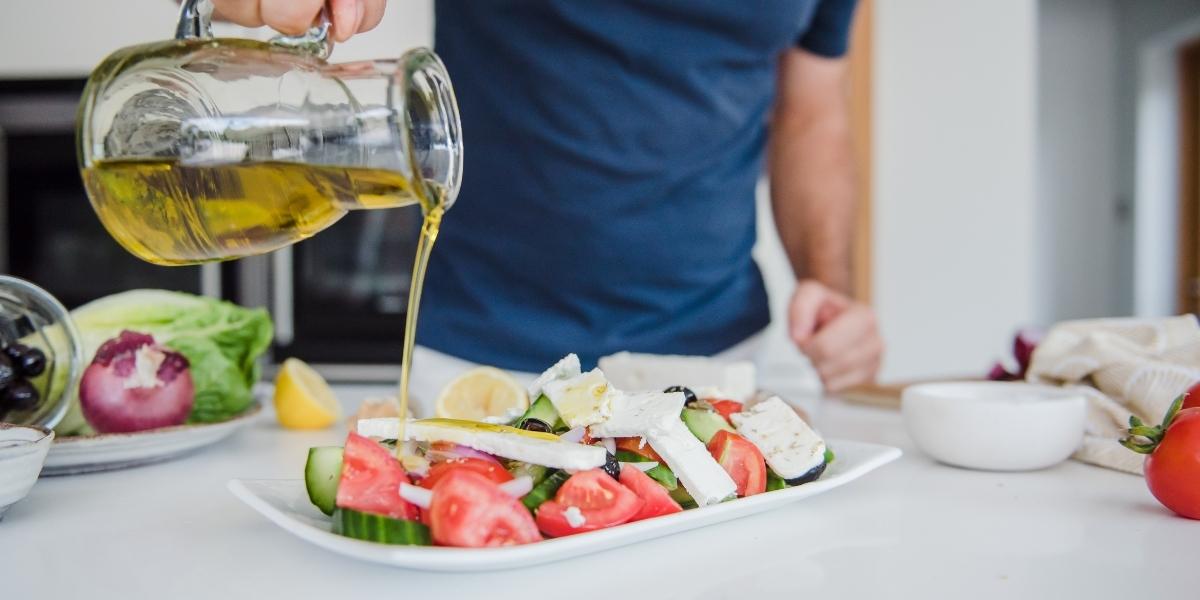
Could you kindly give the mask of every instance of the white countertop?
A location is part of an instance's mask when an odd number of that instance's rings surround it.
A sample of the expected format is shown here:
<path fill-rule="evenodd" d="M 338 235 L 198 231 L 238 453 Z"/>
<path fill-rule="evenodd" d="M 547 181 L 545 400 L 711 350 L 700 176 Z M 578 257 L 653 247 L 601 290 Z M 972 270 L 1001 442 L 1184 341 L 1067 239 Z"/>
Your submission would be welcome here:
<path fill-rule="evenodd" d="M 109 473 L 41 479 L 26 499 L 9 510 L 0 526 L 0 598 L 269 598 L 287 595 L 299 598 L 528 598 L 559 594 L 552 586 L 559 582 L 566 597 L 683 598 L 798 598 L 807 592 L 824 592 L 828 598 L 1121 598 L 1194 598 L 1200 588 L 1200 523 L 1173 516 L 1155 502 L 1139 478 L 1071 461 L 1041 472 L 1005 474 L 963 470 L 935 464 L 911 446 L 897 412 L 829 402 L 816 419 L 826 435 L 891 444 L 905 449 L 905 457 L 848 485 L 775 511 L 588 556 L 523 570 L 473 574 L 445 574 L 408 571 L 357 562 L 322 550 L 284 532 L 235 499 L 224 487 L 229 478 L 300 478 L 308 446 L 339 443 L 345 431 L 291 432 L 280 430 L 269 413 L 225 443 L 167 463 Z M 348 405 L 378 388 L 342 386 L 338 391 Z"/>

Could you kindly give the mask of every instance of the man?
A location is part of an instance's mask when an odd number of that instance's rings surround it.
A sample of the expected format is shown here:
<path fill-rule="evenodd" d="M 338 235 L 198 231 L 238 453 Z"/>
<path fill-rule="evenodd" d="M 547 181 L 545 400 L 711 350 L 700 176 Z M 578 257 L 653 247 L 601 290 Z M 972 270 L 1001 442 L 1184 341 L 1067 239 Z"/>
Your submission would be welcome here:
<path fill-rule="evenodd" d="M 437 391 L 428 376 L 420 394 L 422 372 L 447 372 L 476 363 L 534 373 L 569 352 L 578 352 L 586 365 L 616 350 L 712 355 L 751 345 L 770 320 L 766 292 L 750 251 L 756 238 L 754 187 L 765 165 L 769 173 L 775 221 L 798 282 L 789 309 L 789 336 L 813 364 L 827 390 L 838 390 L 873 379 L 883 350 L 872 309 L 848 297 L 854 189 L 846 92 L 846 44 L 855 0 L 775 0 L 747 5 L 721 0 L 629 0 L 609 3 L 572 0 L 437 0 L 435 49 L 445 62 L 456 89 L 469 156 L 459 199 L 447 217 L 429 267 L 418 338 L 421 347 L 414 375 L 415 395 Z M 322 0 L 215 0 L 220 15 L 245 25 L 265 24 L 288 33 L 299 33 L 313 21 Z M 383 14 L 384 0 L 330 0 L 334 36 L 338 41 L 375 26 Z"/>

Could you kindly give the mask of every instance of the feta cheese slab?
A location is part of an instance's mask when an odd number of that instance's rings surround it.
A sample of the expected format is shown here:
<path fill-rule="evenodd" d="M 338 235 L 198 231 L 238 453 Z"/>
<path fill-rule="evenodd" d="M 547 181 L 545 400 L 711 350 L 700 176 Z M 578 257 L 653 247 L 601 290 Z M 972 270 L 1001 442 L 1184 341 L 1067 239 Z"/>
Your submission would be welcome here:
<path fill-rule="evenodd" d="M 703 443 L 698 440 L 677 417 L 672 423 L 665 428 L 654 429 L 645 434 L 648 442 L 673 472 L 699 506 L 705 506 L 718 503 L 736 494 L 736 484 L 724 469 L 710 454 Z"/>
<path fill-rule="evenodd" d="M 405 428 L 405 439 L 423 442 L 444 441 L 460 444 L 494 455 L 549 467 L 575 471 L 601 467 L 605 464 L 607 455 L 604 448 L 563 441 L 550 434 L 539 434 L 510 427 L 447 419 L 426 419 L 422 420 L 409 420 Z M 360 419 L 357 429 L 360 435 L 394 440 L 399 435 L 399 420 L 395 418 Z"/>
<path fill-rule="evenodd" d="M 718 390 L 727 398 L 745 402 L 755 393 L 757 386 L 755 364 L 749 361 L 728 362 L 705 356 L 662 355 L 622 352 L 600 358 L 599 366 L 607 375 L 610 382 L 619 389 L 640 391 L 664 389 L 671 386 L 680 385 L 693 389 Z"/>
<path fill-rule="evenodd" d="M 705 446 L 684 425 L 679 416 L 685 401 L 684 393 L 647 392 L 634 394 L 618 393 L 611 402 L 612 414 L 606 421 L 589 427 L 592 437 L 642 437 L 663 459 L 698 505 L 705 506 L 719 502 L 736 493 L 736 484 L 708 452 Z"/>
<path fill-rule="evenodd" d="M 545 384 L 542 391 L 550 400 L 565 423 L 572 428 L 596 424 L 607 420 L 611 414 L 611 404 L 613 397 L 620 395 L 610 384 L 605 375 L 599 368 L 567 379 L 555 379 Z"/>
<path fill-rule="evenodd" d="M 535 401 L 543 392 L 544 387 L 552 381 L 568 379 L 576 377 L 582 373 L 579 359 L 576 354 L 572 353 L 567 355 L 537 377 L 527 390 L 530 401 Z"/>
<path fill-rule="evenodd" d="M 745 411 L 732 414 L 730 418 L 738 432 L 758 447 L 771 469 L 784 479 L 793 479 L 803 475 L 824 462 L 825 444 L 822 438 L 789 406 L 777 395 L 757 404 Z"/>
<path fill-rule="evenodd" d="M 631 437 L 636 436 L 640 437 L 652 429 L 660 429 L 668 427 L 671 421 L 677 421 L 686 399 L 684 393 L 643 392 L 645 393 L 619 393 L 614 395 L 610 403 L 611 414 L 608 419 L 589 428 L 592 438 Z"/>

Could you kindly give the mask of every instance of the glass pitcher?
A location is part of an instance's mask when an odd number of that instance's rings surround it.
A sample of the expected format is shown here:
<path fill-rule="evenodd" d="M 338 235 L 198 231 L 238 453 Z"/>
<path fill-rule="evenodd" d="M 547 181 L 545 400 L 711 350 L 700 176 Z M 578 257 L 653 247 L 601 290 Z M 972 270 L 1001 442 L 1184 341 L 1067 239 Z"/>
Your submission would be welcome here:
<path fill-rule="evenodd" d="M 93 72 L 84 91 L 77 122 L 78 159 L 90 202 L 107 230 L 127 250 L 146 261 L 164 265 L 185 265 L 264 253 L 314 235 L 352 210 L 420 204 L 425 213 L 445 211 L 454 201 L 461 181 L 462 159 L 461 125 L 450 80 L 440 59 L 427 48 L 412 49 L 397 59 L 329 64 L 329 21 L 323 10 L 320 24 L 302 36 L 275 38 L 269 42 L 212 38 L 210 0 L 185 0 L 175 39 L 120 49 L 105 59 Z"/>

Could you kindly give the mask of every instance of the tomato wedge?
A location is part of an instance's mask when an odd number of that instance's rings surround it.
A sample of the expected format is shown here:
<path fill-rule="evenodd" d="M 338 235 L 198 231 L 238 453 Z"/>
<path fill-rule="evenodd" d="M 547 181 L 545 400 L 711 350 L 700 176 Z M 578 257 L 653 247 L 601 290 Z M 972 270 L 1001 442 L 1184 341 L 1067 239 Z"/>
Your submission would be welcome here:
<path fill-rule="evenodd" d="M 634 492 L 619 483 L 601 469 L 593 469 L 573 474 L 559 489 L 554 499 L 543 503 L 537 510 L 537 527 L 544 533 L 552 537 L 558 537 L 615 526 L 630 521 L 640 510 L 645 503 Z"/>
<path fill-rule="evenodd" d="M 382 515 L 398 519 L 417 520 L 420 509 L 399 497 L 399 484 L 410 482 L 401 465 L 389 451 L 375 442 L 354 432 L 350 432 L 345 444 L 343 455 L 343 465 L 335 502 L 337 506 L 371 514 Z"/>
<path fill-rule="evenodd" d="M 663 515 L 681 512 L 682 508 L 669 494 L 666 488 L 637 468 L 630 466 L 624 466 L 620 473 L 620 483 L 635 493 L 644 503 L 641 509 L 631 518 L 630 522 Z"/>
<path fill-rule="evenodd" d="M 518 498 L 510 496 L 500 489 L 497 484 L 478 472 L 464 468 L 455 468 L 447 471 L 434 486 L 427 519 L 434 542 L 439 545 L 465 547 L 485 547 L 517 545 L 543 540 L 531 515 Z"/>
<path fill-rule="evenodd" d="M 639 455 L 651 461 L 663 463 L 662 459 L 652 447 L 640 437 L 623 437 L 621 438 L 615 438 L 615 443 L 618 450 L 625 450 Z"/>
<path fill-rule="evenodd" d="M 721 415 L 727 422 L 730 421 L 730 415 L 743 411 L 743 404 L 733 400 L 725 399 L 707 400 L 714 411 Z"/>
<path fill-rule="evenodd" d="M 502 483 L 512 480 L 513 476 L 499 464 L 494 461 L 475 458 L 456 458 L 433 464 L 430 468 L 428 474 L 418 481 L 417 485 L 429 489 L 433 489 L 439 480 L 452 470 L 464 469 L 479 473 L 494 483 Z"/>
<path fill-rule="evenodd" d="M 761 451 L 751 442 L 739 434 L 721 429 L 710 441 L 707 447 L 710 453 L 737 484 L 737 497 L 748 496 L 764 492 L 766 488 L 767 476 L 765 461 Z"/>

